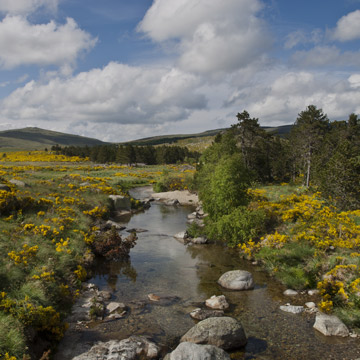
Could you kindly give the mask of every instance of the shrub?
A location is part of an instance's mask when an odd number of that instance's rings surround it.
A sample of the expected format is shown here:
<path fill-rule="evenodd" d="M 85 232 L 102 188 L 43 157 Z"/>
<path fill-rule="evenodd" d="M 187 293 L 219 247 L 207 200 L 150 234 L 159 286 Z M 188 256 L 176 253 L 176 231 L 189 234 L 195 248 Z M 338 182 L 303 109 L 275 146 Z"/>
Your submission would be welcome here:
<path fill-rule="evenodd" d="M 225 241 L 228 246 L 234 247 L 251 239 L 259 237 L 264 230 L 265 218 L 265 213 L 261 210 L 250 210 L 245 207 L 238 207 L 229 214 L 221 217 L 216 222 L 207 222 L 206 230 L 209 237 Z"/>

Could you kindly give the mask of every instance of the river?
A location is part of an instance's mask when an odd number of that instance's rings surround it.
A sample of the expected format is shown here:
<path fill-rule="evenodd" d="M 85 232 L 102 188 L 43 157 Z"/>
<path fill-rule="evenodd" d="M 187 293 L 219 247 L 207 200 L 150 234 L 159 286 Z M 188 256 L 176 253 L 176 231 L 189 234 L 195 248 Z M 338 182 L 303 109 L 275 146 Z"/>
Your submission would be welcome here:
<path fill-rule="evenodd" d="M 89 346 L 95 342 L 126 338 L 131 335 L 145 335 L 161 346 L 163 355 L 177 346 L 181 336 L 196 323 L 188 315 L 195 307 L 203 307 L 204 301 L 213 295 L 224 294 L 231 307 L 225 313 L 240 320 L 244 327 L 248 338 L 248 343 L 245 348 L 231 354 L 232 359 L 292 359 L 301 360 L 318 359 L 354 360 L 360 357 L 360 339 L 326 337 L 313 329 L 314 314 L 292 314 L 281 311 L 278 307 L 289 302 L 295 305 L 302 305 L 307 301 L 314 301 L 313 297 L 301 294 L 295 299 L 282 295 L 285 288 L 260 268 L 240 259 L 237 251 L 216 244 L 185 246 L 172 236 L 185 229 L 187 216 L 193 209 L 189 207 L 178 207 L 168 206 L 158 203 L 152 203 L 150 209 L 124 220 L 128 229 L 134 228 L 146 230 L 138 233 L 137 243 L 130 253 L 130 260 L 125 262 L 103 262 L 99 263 L 90 282 L 94 283 L 102 290 L 110 290 L 113 295 L 112 301 L 124 302 L 131 309 L 124 318 L 110 322 L 95 322 L 89 328 L 80 330 L 76 341 L 85 343 Z M 254 290 L 239 292 L 225 290 L 216 284 L 217 279 L 225 272 L 234 269 L 241 269 L 249 271 L 253 274 L 256 285 Z M 147 295 L 151 293 L 167 298 L 159 303 L 148 301 Z M 132 196 L 139 198 L 147 196 L 141 188 L 133 191 Z"/>

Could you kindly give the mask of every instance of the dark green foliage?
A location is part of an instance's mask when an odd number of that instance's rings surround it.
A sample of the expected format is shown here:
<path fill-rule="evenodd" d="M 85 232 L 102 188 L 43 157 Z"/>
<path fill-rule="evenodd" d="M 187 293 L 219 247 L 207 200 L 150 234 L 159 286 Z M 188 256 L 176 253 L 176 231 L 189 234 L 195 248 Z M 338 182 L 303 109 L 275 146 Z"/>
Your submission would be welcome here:
<path fill-rule="evenodd" d="M 137 163 L 141 163 L 149 165 L 162 164 L 174 164 L 185 160 L 191 158 L 195 160 L 199 158 L 199 153 L 189 150 L 185 147 L 175 146 L 162 146 L 154 147 L 149 145 L 145 146 L 121 145 L 102 145 L 104 146 L 85 147 L 71 146 L 65 147 L 55 146 L 53 151 L 69 156 L 89 157 L 91 161 L 99 163 L 117 163 L 133 165 Z"/>
<path fill-rule="evenodd" d="M 296 166 L 296 170 L 305 174 L 304 179 L 304 185 L 309 186 L 312 173 L 313 159 L 320 147 L 324 136 L 329 130 L 329 121 L 326 114 L 323 114 L 322 109 L 318 109 L 313 105 L 309 105 L 305 111 L 301 111 L 290 133 L 290 142 L 293 156 L 292 160 Z"/>
<path fill-rule="evenodd" d="M 208 221 L 206 229 L 207 234 L 209 237 L 224 241 L 228 246 L 233 247 L 252 239 L 258 238 L 265 230 L 265 212 L 258 210 L 250 210 L 245 207 L 241 206 L 234 209 L 231 213 L 222 216 L 216 221 Z"/>

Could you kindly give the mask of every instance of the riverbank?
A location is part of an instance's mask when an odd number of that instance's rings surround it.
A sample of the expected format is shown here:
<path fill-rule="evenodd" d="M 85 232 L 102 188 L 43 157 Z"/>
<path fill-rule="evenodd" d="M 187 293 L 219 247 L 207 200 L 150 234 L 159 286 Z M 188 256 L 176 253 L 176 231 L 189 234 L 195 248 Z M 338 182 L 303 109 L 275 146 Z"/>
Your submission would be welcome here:
<path fill-rule="evenodd" d="M 194 309 L 205 307 L 205 300 L 214 295 L 224 295 L 230 305 L 225 314 L 238 320 L 242 323 L 248 338 L 248 343 L 244 348 L 230 352 L 232 359 L 254 358 L 271 359 L 356 359 L 359 355 L 359 339 L 326 337 L 312 328 L 316 316 L 310 313 L 294 314 L 284 312 L 279 308 L 289 302 L 295 305 L 302 305 L 306 302 L 317 301 L 316 295 L 300 294 L 296 297 L 289 297 L 283 294 L 285 287 L 276 281 L 258 266 L 240 258 L 238 249 L 229 249 L 220 244 L 192 245 L 185 246 L 174 239 L 173 235 L 186 229 L 187 216 L 194 209 L 178 206 L 171 206 L 155 201 L 149 209 L 142 213 L 133 215 L 124 225 L 128 228 L 138 228 L 146 231 L 138 233 L 137 245 L 131 250 L 129 262 L 123 263 L 113 262 L 99 263 L 91 280 L 101 291 L 109 291 L 112 297 L 107 301 L 123 303 L 126 308 L 126 313 L 123 317 L 109 321 L 96 321 L 83 326 L 65 336 L 64 341 L 60 346 L 57 358 L 64 360 L 71 359 L 73 355 L 78 355 L 99 341 L 122 340 L 134 335 L 146 336 L 160 348 L 160 358 L 178 346 L 180 338 L 196 323 L 189 315 Z M 241 292 L 236 292 L 222 288 L 216 282 L 225 271 L 241 268 L 254 274 L 255 289 Z M 170 300 L 164 301 L 149 301 L 149 293 Z"/>

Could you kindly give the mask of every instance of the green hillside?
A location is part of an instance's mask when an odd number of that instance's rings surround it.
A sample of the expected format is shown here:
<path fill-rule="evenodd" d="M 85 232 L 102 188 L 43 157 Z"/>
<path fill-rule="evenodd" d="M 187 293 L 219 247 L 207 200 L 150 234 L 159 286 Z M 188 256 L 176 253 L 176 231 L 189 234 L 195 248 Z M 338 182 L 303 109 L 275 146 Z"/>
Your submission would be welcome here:
<path fill-rule="evenodd" d="M 54 145 L 67 146 L 71 145 L 78 146 L 87 146 L 102 145 L 109 144 L 96 139 L 75 135 L 42 129 L 35 127 L 27 127 L 29 128 L 1 131 L 0 134 L 0 150 L 42 150 L 45 148 L 49 148 Z"/>

